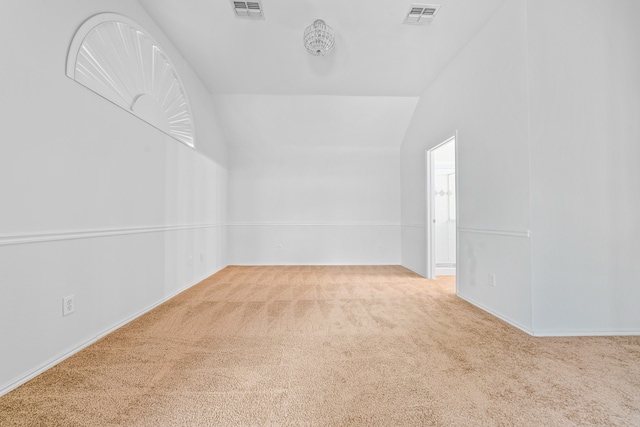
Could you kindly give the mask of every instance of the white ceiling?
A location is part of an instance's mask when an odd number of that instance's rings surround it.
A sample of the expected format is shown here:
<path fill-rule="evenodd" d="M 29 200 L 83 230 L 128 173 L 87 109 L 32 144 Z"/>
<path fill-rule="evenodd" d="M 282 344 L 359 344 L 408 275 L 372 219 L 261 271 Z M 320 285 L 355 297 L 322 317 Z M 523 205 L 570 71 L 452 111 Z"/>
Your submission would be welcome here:
<path fill-rule="evenodd" d="M 278 97 L 265 102 L 290 103 L 288 107 L 294 117 L 268 115 L 270 122 L 261 113 L 254 117 L 259 127 L 285 127 L 294 122 L 309 122 L 308 110 L 296 109 L 296 103 L 307 102 L 296 97 L 337 96 L 336 101 L 349 103 L 347 97 L 369 97 L 371 102 L 355 102 L 358 108 L 369 109 L 362 114 L 373 118 L 386 102 L 392 114 L 401 111 L 405 119 L 393 123 L 384 120 L 360 125 L 355 123 L 350 126 L 368 126 L 352 131 L 357 134 L 392 135 L 397 138 L 397 123 L 406 123 L 400 138 L 387 141 L 387 146 L 399 146 L 414 110 L 406 105 L 415 105 L 415 98 L 400 106 L 396 97 L 419 97 L 428 85 L 483 26 L 505 0 L 444 0 L 412 3 L 433 3 L 442 5 L 435 19 L 427 26 L 406 25 L 402 22 L 412 2 L 405 0 L 262 0 L 265 20 L 249 20 L 236 17 L 229 0 L 138 0 L 188 61 L 212 94 L 274 96 Z M 329 55 L 318 58 L 307 53 L 302 43 L 303 30 L 317 18 L 323 18 L 336 32 L 336 45 Z M 252 108 L 253 98 L 244 96 L 234 99 L 228 96 L 219 102 L 221 108 Z M 246 121 L 238 123 L 232 119 L 233 115 L 223 114 L 222 123 L 228 136 L 242 134 Z M 324 129 L 344 129 L 343 123 L 333 114 L 320 114 Z M 378 146 L 379 138 L 371 143 Z"/>
<path fill-rule="evenodd" d="M 228 0 L 138 0 L 191 64 L 212 93 L 357 95 L 372 96 L 419 96 L 427 85 L 452 58 L 478 31 L 505 0 L 440 0 L 434 3 L 443 5 L 429 26 L 403 25 L 402 21 L 413 2 L 406 0 L 262 0 L 265 20 L 237 19 Z M 303 30 L 317 18 L 322 18 L 334 29 L 337 39 L 334 51 L 326 57 L 315 57 L 307 53 L 302 44 Z"/>

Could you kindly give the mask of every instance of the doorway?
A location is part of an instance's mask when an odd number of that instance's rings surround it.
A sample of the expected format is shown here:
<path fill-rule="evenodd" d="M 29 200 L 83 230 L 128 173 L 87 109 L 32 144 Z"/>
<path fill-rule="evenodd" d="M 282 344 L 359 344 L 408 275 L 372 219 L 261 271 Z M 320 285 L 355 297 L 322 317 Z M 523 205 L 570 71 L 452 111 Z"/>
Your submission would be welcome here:
<path fill-rule="evenodd" d="M 434 279 L 439 275 L 456 275 L 457 253 L 457 195 L 456 160 L 456 139 L 455 135 L 426 152 L 426 185 L 427 193 L 426 198 L 427 204 L 426 208 L 427 216 L 426 220 L 427 240 L 427 278 Z"/>

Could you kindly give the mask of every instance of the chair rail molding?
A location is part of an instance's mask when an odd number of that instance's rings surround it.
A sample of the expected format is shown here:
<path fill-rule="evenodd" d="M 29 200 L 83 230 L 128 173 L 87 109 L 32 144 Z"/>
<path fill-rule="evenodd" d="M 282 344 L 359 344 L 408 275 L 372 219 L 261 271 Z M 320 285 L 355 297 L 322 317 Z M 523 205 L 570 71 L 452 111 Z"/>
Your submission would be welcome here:
<path fill-rule="evenodd" d="M 225 224 L 194 224 L 190 225 L 169 225 L 145 227 L 137 227 L 114 229 L 100 229 L 73 231 L 42 233 L 29 233 L 9 235 L 0 235 L 0 246 L 7 246 L 24 244 L 73 240 L 140 234 L 165 232 L 187 230 L 225 227 Z"/>
<path fill-rule="evenodd" d="M 480 234 L 495 235 L 515 237 L 530 238 L 531 236 L 531 230 L 512 230 L 490 229 L 470 228 L 462 227 L 458 227 L 458 233 L 467 233 Z"/>

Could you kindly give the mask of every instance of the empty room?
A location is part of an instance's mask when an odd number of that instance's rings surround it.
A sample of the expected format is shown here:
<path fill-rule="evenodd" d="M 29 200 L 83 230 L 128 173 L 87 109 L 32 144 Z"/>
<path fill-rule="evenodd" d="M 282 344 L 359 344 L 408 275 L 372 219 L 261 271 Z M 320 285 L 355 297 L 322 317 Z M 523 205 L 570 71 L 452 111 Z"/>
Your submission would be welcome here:
<path fill-rule="evenodd" d="M 640 2 L 633 0 L 445 0 L 430 2 L 387 0 L 254 0 L 4 0 L 0 9 L 3 138 L 0 147 L 0 426 L 640 426 L 640 224 Z"/>

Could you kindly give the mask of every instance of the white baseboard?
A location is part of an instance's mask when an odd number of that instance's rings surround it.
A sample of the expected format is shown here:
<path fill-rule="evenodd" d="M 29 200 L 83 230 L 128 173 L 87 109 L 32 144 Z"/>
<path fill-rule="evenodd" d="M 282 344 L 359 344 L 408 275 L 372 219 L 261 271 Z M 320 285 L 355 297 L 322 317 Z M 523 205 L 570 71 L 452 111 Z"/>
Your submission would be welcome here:
<path fill-rule="evenodd" d="M 503 321 L 532 336 L 536 336 L 533 331 L 517 322 L 510 319 L 503 315 L 498 313 L 491 309 L 467 297 L 463 296 L 458 293 L 455 293 L 458 297 L 483 310 L 489 313 Z"/>
<path fill-rule="evenodd" d="M 640 336 L 640 330 L 557 330 L 535 331 L 535 329 L 533 335 L 537 337 L 582 337 L 591 336 L 595 337 L 600 336 Z"/>
<path fill-rule="evenodd" d="M 599 336 L 640 336 L 640 330 L 596 330 L 598 329 L 590 330 L 540 330 L 530 329 L 498 313 L 471 299 L 458 294 L 457 296 L 475 306 L 485 311 L 530 335 L 536 337 L 576 337 Z"/>
<path fill-rule="evenodd" d="M 51 368 L 68 358 L 98 341 L 102 338 L 122 327 L 190 288 L 226 267 L 226 265 L 212 272 L 205 275 L 186 285 L 155 303 L 124 320 L 108 328 L 89 340 L 81 343 L 72 349 L 62 354 L 55 356 L 28 373 L 22 376 L 18 379 L 0 388 L 0 397 L 6 394 Z"/>
<path fill-rule="evenodd" d="M 456 274 L 456 267 L 436 267 L 436 276 L 441 275 L 455 276 Z"/>
<path fill-rule="evenodd" d="M 420 272 L 415 269 L 412 268 L 404 264 L 401 264 L 402 267 L 405 268 L 410 271 L 422 277 L 422 278 L 426 278 L 426 276 L 424 272 Z"/>
<path fill-rule="evenodd" d="M 339 262 L 331 263 L 333 262 L 328 262 L 316 263 L 312 262 L 298 263 L 285 262 L 273 263 L 240 263 L 236 262 L 228 265 L 231 266 L 248 267 L 257 266 L 274 266 L 293 267 L 297 266 L 301 267 L 308 266 L 372 266 L 396 266 L 401 265 L 398 263 L 391 262 L 369 263 L 361 263 Z"/>

